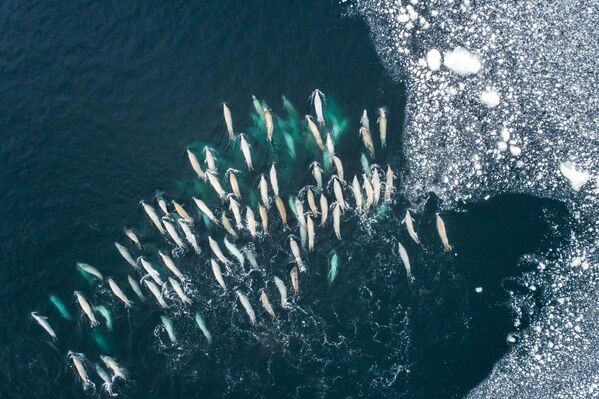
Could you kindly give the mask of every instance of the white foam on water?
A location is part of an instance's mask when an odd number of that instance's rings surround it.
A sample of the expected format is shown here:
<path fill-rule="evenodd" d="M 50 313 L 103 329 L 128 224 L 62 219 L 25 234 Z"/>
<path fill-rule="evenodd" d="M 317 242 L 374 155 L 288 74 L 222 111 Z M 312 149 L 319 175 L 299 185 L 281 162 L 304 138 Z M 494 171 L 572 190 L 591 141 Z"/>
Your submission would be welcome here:
<path fill-rule="evenodd" d="M 462 201 L 483 201 L 487 196 L 505 193 L 522 193 L 563 201 L 571 212 L 573 226 L 556 226 L 560 229 L 572 228 L 575 232 L 569 242 L 544 254 L 536 254 L 538 270 L 523 277 L 529 284 L 531 295 L 542 295 L 540 310 L 534 313 L 529 328 L 516 319 L 516 331 L 507 338 L 512 348 L 496 365 L 488 377 L 470 393 L 470 397 L 560 397 L 583 398 L 598 396 L 599 372 L 599 253 L 599 210 L 599 86 L 595 63 L 599 55 L 596 28 L 599 23 L 599 8 L 591 1 L 576 0 L 504 2 L 475 2 L 435 0 L 411 4 L 412 11 L 393 0 L 355 0 L 352 10 L 366 20 L 379 56 L 390 74 L 406 83 L 408 92 L 402 142 L 407 164 L 402 172 L 403 194 L 415 204 L 422 204 L 428 192 L 435 192 L 445 208 L 453 208 Z M 444 67 L 432 72 L 426 54 L 431 49 L 442 49 Z M 416 14 L 427 22 L 409 18 L 409 22 L 397 16 Z M 579 267 L 570 266 L 574 258 L 581 258 Z M 429 69 L 418 63 L 425 58 Z"/>

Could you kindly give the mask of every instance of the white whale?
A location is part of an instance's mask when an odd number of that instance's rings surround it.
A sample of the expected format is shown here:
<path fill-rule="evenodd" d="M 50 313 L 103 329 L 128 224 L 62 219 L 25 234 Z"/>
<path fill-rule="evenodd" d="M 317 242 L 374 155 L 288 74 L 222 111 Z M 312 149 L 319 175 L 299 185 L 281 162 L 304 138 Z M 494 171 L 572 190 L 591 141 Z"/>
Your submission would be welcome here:
<path fill-rule="evenodd" d="M 233 124 L 231 112 L 229 108 L 226 103 L 223 103 L 223 113 L 227 130 L 229 140 L 230 140 L 234 139 L 235 135 L 233 129 Z"/>
<path fill-rule="evenodd" d="M 363 200 L 361 188 L 358 180 L 355 174 L 352 183 L 352 189 L 354 196 L 356 204 L 356 209 L 358 213 L 362 213 Z"/>
<path fill-rule="evenodd" d="M 257 270 L 261 269 L 260 268 L 255 257 L 255 255 L 252 250 L 246 247 L 242 249 L 242 250 L 249 262 L 253 269 Z"/>
<path fill-rule="evenodd" d="M 83 271 L 84 272 L 95 277 L 101 281 L 103 281 L 104 278 L 102 274 L 99 270 L 92 266 L 86 263 L 81 262 L 77 262 L 77 267 Z"/>
<path fill-rule="evenodd" d="M 375 206 L 379 203 L 381 194 L 381 182 L 379 173 L 377 169 L 375 168 L 372 173 L 371 184 L 372 182 L 373 194 L 373 202 Z"/>
<path fill-rule="evenodd" d="M 241 195 L 239 185 L 236 174 L 237 170 L 230 168 L 226 171 L 226 176 L 228 173 L 230 185 L 233 192 L 237 197 L 237 198 L 241 198 Z"/>
<path fill-rule="evenodd" d="M 267 131 L 267 140 L 272 143 L 272 138 L 273 134 L 274 126 L 272 114 L 268 108 L 267 107 L 263 107 L 263 115 Z"/>
<path fill-rule="evenodd" d="M 193 223 L 193 219 L 187 212 L 183 207 L 182 205 L 173 200 L 174 201 L 171 201 L 175 209 L 175 210 L 180 217 L 190 223 Z"/>
<path fill-rule="evenodd" d="M 257 234 L 256 227 L 256 223 L 254 213 L 252 209 L 248 206 L 246 206 L 246 225 L 249 232 L 253 239 L 254 238 L 255 238 Z"/>
<path fill-rule="evenodd" d="M 79 291 L 75 291 L 74 294 L 82 310 L 89 320 L 92 328 L 93 328 L 99 325 L 99 323 L 96 318 L 92 308 L 88 301 L 87 300 Z"/>
<path fill-rule="evenodd" d="M 323 226 L 326 223 L 328 215 L 328 210 L 329 208 L 328 201 L 324 193 L 321 193 L 320 197 L 321 217 L 321 224 L 319 225 Z"/>
<path fill-rule="evenodd" d="M 169 235 L 178 247 L 182 250 L 186 248 L 186 246 L 179 235 L 175 227 L 173 219 L 166 217 L 162 217 L 162 221 Z"/>
<path fill-rule="evenodd" d="M 321 135 L 318 129 L 318 128 L 312 119 L 312 117 L 306 114 L 305 118 L 308 125 L 308 127 L 311 133 L 314 138 L 316 143 L 320 150 L 324 151 L 324 146 Z"/>
<path fill-rule="evenodd" d="M 133 279 L 129 274 L 128 276 L 128 282 L 132 289 L 139 298 L 140 300 L 145 301 L 146 299 L 141 290 L 141 288 L 135 279 Z"/>
<path fill-rule="evenodd" d="M 391 196 L 393 192 L 394 188 L 394 174 L 390 166 L 389 164 L 386 173 L 386 182 L 385 187 L 384 198 L 386 202 L 390 202 L 391 200 Z"/>
<path fill-rule="evenodd" d="M 333 156 L 333 162 L 334 162 L 337 173 L 338 176 L 341 181 L 344 181 L 344 170 L 342 162 L 339 157 L 335 156 Z"/>
<path fill-rule="evenodd" d="M 319 214 L 314 195 L 313 191 L 308 187 L 306 193 L 306 198 L 311 211 L 313 216 L 317 216 Z"/>
<path fill-rule="evenodd" d="M 272 189 L 275 196 L 279 196 L 279 191 L 277 174 L 274 162 L 271 166 L 270 173 L 270 180 Z"/>
<path fill-rule="evenodd" d="M 284 308 L 288 308 L 289 304 L 287 298 L 287 291 L 286 287 L 284 283 L 279 277 L 275 276 L 274 275 L 274 279 L 275 285 L 276 285 L 280 295 L 281 301 L 281 307 Z"/>
<path fill-rule="evenodd" d="M 162 210 L 165 216 L 167 216 L 169 215 L 169 211 L 165 200 L 162 194 L 164 193 L 161 191 L 157 191 L 156 193 L 156 197 L 155 197 L 160 209 Z"/>
<path fill-rule="evenodd" d="M 268 234 L 268 212 L 265 206 L 261 204 L 259 204 L 259 214 L 261 222 L 262 228 L 264 234 Z"/>
<path fill-rule="evenodd" d="M 168 308 L 168 306 L 164 300 L 161 291 L 155 283 L 149 280 L 145 280 L 144 282 L 159 304 L 162 308 Z"/>
<path fill-rule="evenodd" d="M 325 123 L 323 111 L 323 103 L 322 99 L 324 98 L 324 94 L 318 89 L 315 89 L 312 94 L 311 97 L 315 110 L 315 111 L 317 118 L 318 123 L 322 125 Z"/>
<path fill-rule="evenodd" d="M 379 124 L 379 128 L 381 143 L 382 148 L 386 148 L 387 126 L 387 119 L 386 115 L 385 110 L 384 108 L 379 108 L 379 116 L 377 120 L 378 124 Z"/>
<path fill-rule="evenodd" d="M 131 254 L 128 249 L 119 243 L 118 242 L 114 242 L 116 248 L 121 255 L 132 267 L 136 268 L 138 267 Z"/>
<path fill-rule="evenodd" d="M 217 242 L 210 236 L 208 237 L 209 241 L 209 245 L 213 253 L 220 261 L 226 265 L 230 265 L 231 261 L 224 256 Z"/>
<path fill-rule="evenodd" d="M 299 267 L 300 271 L 305 272 L 306 268 L 301 258 L 301 255 L 299 247 L 297 243 L 293 238 L 294 237 L 289 237 L 290 243 L 290 247 L 295 261 Z"/>
<path fill-rule="evenodd" d="M 367 130 L 370 131 L 369 119 L 368 117 L 367 110 L 363 110 L 363 112 L 360 121 L 361 127 L 362 127 Z"/>
<path fill-rule="evenodd" d="M 243 255 L 235 245 L 229 241 L 228 241 L 226 237 L 224 239 L 225 248 L 226 247 L 230 254 L 236 258 L 242 267 L 243 268 L 245 264 L 245 259 Z"/>
<path fill-rule="evenodd" d="M 197 157 L 191 150 L 187 149 L 187 155 L 192 168 L 199 178 L 205 181 L 206 181 L 206 175 L 204 171 L 202 170 L 201 165 Z"/>
<path fill-rule="evenodd" d="M 126 372 L 118 363 L 115 359 L 109 356 L 103 355 L 100 356 L 101 359 L 108 368 L 112 371 L 114 375 L 113 380 L 117 378 L 122 378 L 120 379 L 125 380 L 127 379 Z"/>
<path fill-rule="evenodd" d="M 101 367 L 97 362 L 93 365 L 95 366 L 96 372 L 103 382 L 102 386 L 108 394 L 110 396 L 116 396 L 112 389 L 113 385 L 113 382 L 111 377 L 106 370 Z"/>
<path fill-rule="evenodd" d="M 55 330 L 52 328 L 48 321 L 47 317 L 43 316 L 38 313 L 34 311 L 35 312 L 31 312 L 31 315 L 44 330 L 51 336 L 54 341 L 56 341 L 57 337 Z"/>
<path fill-rule="evenodd" d="M 140 262 L 143 268 L 150 276 L 155 282 L 161 286 L 165 283 L 161 280 L 161 279 L 158 272 L 155 268 L 152 263 L 148 261 L 143 257 L 139 257 L 138 259 Z"/>
<path fill-rule="evenodd" d="M 286 209 L 284 203 L 280 197 L 276 195 L 275 199 L 275 203 L 281 219 L 283 225 L 286 226 L 287 224 L 287 214 Z"/>
<path fill-rule="evenodd" d="M 263 307 L 272 318 L 274 319 L 276 316 L 268 297 L 264 289 L 261 289 L 260 299 Z"/>
<path fill-rule="evenodd" d="M 173 260 L 165 253 L 161 251 L 158 252 L 158 253 L 165 266 L 181 281 L 185 281 L 186 279 L 182 272 L 178 269 Z"/>
<path fill-rule="evenodd" d="M 256 321 L 255 313 L 250 303 L 248 298 L 242 293 L 240 291 L 236 291 L 238 297 L 240 302 L 245 310 L 249 318 L 251 324 L 254 325 Z"/>
<path fill-rule="evenodd" d="M 261 174 L 259 184 L 259 189 L 261 197 L 262 202 L 266 208 L 270 208 L 270 202 L 268 194 L 268 185 L 265 178 L 263 174 Z"/>
<path fill-rule="evenodd" d="M 212 343 L 212 336 L 207 327 L 204 319 L 200 313 L 196 312 L 195 316 L 195 320 L 199 327 L 202 332 L 210 345 L 211 341 Z"/>
<path fill-rule="evenodd" d="M 337 202 L 334 207 L 333 210 L 333 221 L 334 231 L 336 236 L 340 241 L 341 239 L 340 224 L 340 214 L 341 212 L 339 203 Z"/>
<path fill-rule="evenodd" d="M 344 199 L 342 190 L 339 178 L 336 176 L 332 177 L 333 181 L 333 185 L 335 198 L 341 209 L 341 210 L 345 210 L 346 206 Z"/>
<path fill-rule="evenodd" d="M 189 223 L 183 219 L 178 219 L 178 223 L 183 231 L 185 237 L 187 241 L 198 255 L 201 254 L 201 248 L 200 248 L 194 233 L 193 232 Z"/>
<path fill-rule="evenodd" d="M 444 222 L 438 214 L 436 217 L 436 225 L 439 236 L 443 244 L 445 252 L 452 251 L 452 247 L 449 243 Z"/>
<path fill-rule="evenodd" d="M 241 150 L 245 160 L 248 170 L 253 170 L 252 160 L 251 156 L 250 147 L 248 143 L 245 138 L 245 134 L 240 134 L 240 144 Z"/>
<path fill-rule="evenodd" d="M 235 239 L 239 238 L 233 227 L 230 220 L 228 218 L 225 211 L 224 210 L 221 214 L 221 223 L 223 227 L 227 232 L 229 234 Z"/>
<path fill-rule="evenodd" d="M 233 215 L 235 219 L 237 229 L 239 230 L 243 228 L 241 215 L 240 210 L 240 206 L 238 202 L 231 196 L 229 196 L 229 208 L 233 214 Z"/>
<path fill-rule="evenodd" d="M 360 135 L 362 139 L 364 145 L 367 149 L 369 152 L 371 157 L 374 158 L 375 156 L 375 152 L 371 135 L 369 130 L 363 127 L 362 126 L 359 130 Z"/>
<path fill-rule="evenodd" d="M 306 218 L 306 225 L 308 240 L 308 247 L 310 251 L 314 251 L 315 239 L 315 232 L 314 225 L 312 217 L 309 214 Z"/>
<path fill-rule="evenodd" d="M 317 186 L 318 190 L 322 189 L 322 169 L 319 163 L 315 161 L 311 164 L 312 174 L 315 179 Z"/>
<path fill-rule="evenodd" d="M 124 228 L 123 230 L 125 234 L 131 241 L 135 243 L 135 244 L 141 251 L 142 247 L 141 243 L 137 235 L 133 229 L 128 228 Z"/>
<path fill-rule="evenodd" d="M 80 354 L 75 353 L 69 350 L 67 357 L 72 361 L 77 372 L 81 380 L 84 390 L 95 389 L 95 384 L 90 380 L 86 370 L 83 363 L 83 359 Z"/>
<path fill-rule="evenodd" d="M 290 273 L 290 277 L 292 285 L 293 288 L 296 295 L 299 294 L 299 281 L 298 270 L 297 266 L 295 266 L 291 269 Z"/>
<path fill-rule="evenodd" d="M 177 340 L 174 328 L 174 326 L 171 319 L 166 316 L 162 315 L 160 317 L 163 325 L 172 344 L 177 343 Z"/>
<path fill-rule="evenodd" d="M 193 197 L 193 201 L 194 201 L 198 209 L 204 214 L 216 225 L 218 225 L 218 221 L 215 216 L 214 214 L 204 201 L 195 197 Z"/>
<path fill-rule="evenodd" d="M 219 265 L 214 259 L 211 259 L 211 266 L 213 273 L 214 276 L 219 285 L 227 292 L 227 288 Z"/>
<path fill-rule="evenodd" d="M 210 148 L 211 147 L 206 146 L 204 147 L 205 157 L 205 162 L 208 167 L 208 171 L 213 172 L 211 173 L 216 173 L 217 169 L 216 164 L 216 160 Z"/>
<path fill-rule="evenodd" d="M 192 303 L 191 299 L 186 295 L 183 289 L 177 280 L 173 279 L 172 277 L 168 277 L 169 282 L 176 293 L 182 301 L 183 303 L 190 304 Z"/>
<path fill-rule="evenodd" d="M 367 175 L 365 173 L 363 176 L 363 187 L 366 194 L 366 199 L 364 205 L 364 210 L 367 211 L 373 205 L 374 201 L 374 190 Z"/>
<path fill-rule="evenodd" d="M 108 283 L 110 288 L 117 298 L 119 298 L 124 304 L 127 308 L 131 307 L 132 303 L 126 295 L 118 285 L 112 278 L 108 278 Z"/>
<path fill-rule="evenodd" d="M 411 215 L 409 211 L 410 210 L 406 210 L 406 213 L 404 218 L 403 221 L 406 225 L 407 230 L 409 235 L 413 240 L 416 244 L 420 244 L 421 242 L 416 232 L 415 232 L 413 224 L 414 220 Z"/>
<path fill-rule="evenodd" d="M 209 170 L 206 173 L 207 178 L 210 184 L 221 199 L 225 198 L 226 194 L 214 172 Z"/>
<path fill-rule="evenodd" d="M 206 203 L 200 199 L 195 197 L 193 197 L 193 201 L 201 212 L 208 217 L 212 223 L 218 225 L 218 221 L 212 212 Z"/>
<path fill-rule="evenodd" d="M 398 246 L 400 257 L 404 266 L 406 270 L 407 276 L 412 282 L 414 279 L 411 272 L 411 267 L 408 255 L 406 250 L 400 242 L 398 242 Z"/>

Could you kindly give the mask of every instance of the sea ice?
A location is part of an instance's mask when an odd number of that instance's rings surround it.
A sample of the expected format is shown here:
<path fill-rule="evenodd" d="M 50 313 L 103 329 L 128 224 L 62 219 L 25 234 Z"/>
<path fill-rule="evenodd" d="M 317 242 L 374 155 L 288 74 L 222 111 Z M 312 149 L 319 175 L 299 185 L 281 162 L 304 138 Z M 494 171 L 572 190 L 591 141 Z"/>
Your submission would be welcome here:
<path fill-rule="evenodd" d="M 570 162 L 562 162 L 559 168 L 561 173 L 569 180 L 573 190 L 578 191 L 585 185 L 590 178 L 590 176 L 587 172 L 577 170 L 575 166 Z"/>
<path fill-rule="evenodd" d="M 441 65 L 441 56 L 440 51 L 434 48 L 430 50 L 429 50 L 427 54 L 426 55 L 426 59 L 428 66 L 431 70 L 435 71 L 439 69 Z"/>
<path fill-rule="evenodd" d="M 490 88 L 481 93 L 480 98 L 481 102 L 488 107 L 491 108 L 495 107 L 499 104 L 500 100 L 500 96 L 497 90 L 493 88 Z"/>
<path fill-rule="evenodd" d="M 447 68 L 460 75 L 469 75 L 478 73 L 482 66 L 482 65 L 478 56 L 460 47 L 446 53 L 444 58 L 444 64 Z"/>

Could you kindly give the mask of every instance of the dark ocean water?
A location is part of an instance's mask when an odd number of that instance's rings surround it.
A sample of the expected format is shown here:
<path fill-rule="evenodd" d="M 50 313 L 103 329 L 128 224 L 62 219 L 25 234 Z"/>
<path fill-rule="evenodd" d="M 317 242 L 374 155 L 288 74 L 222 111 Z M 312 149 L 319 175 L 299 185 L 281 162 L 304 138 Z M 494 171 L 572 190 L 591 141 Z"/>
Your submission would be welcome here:
<path fill-rule="evenodd" d="M 237 127 L 251 124 L 251 93 L 266 101 L 276 113 L 284 114 L 280 96 L 285 94 L 302 115 L 311 111 L 308 96 L 317 87 L 330 96 L 350 125 L 337 146 L 348 176 L 360 173 L 358 125 L 362 109 L 368 108 L 373 126 L 377 107 L 386 106 L 389 117 L 389 144 L 377 160 L 402 171 L 401 132 L 406 93 L 403 84 L 391 80 L 378 60 L 363 21 L 343 16 L 345 10 L 334 2 L 310 1 L 139 2 L 61 3 L 4 1 L 0 6 L 0 72 L 0 193 L 0 266 L 0 398 L 57 398 L 102 397 L 100 380 L 90 367 L 88 372 L 97 385 L 96 393 L 84 393 L 66 356 L 68 350 L 84 353 L 93 363 L 108 352 L 132 372 L 129 384 L 115 383 L 115 391 L 132 398 L 255 397 L 378 397 L 443 398 L 463 396 L 487 375 L 496 360 L 508 350 L 506 335 L 513 330 L 507 290 L 517 286 L 517 277 L 527 266 L 517 263 L 520 257 L 564 238 L 551 228 L 551 221 L 565 221 L 566 210 L 557 203 L 519 196 L 506 196 L 443 215 L 456 251 L 444 255 L 434 227 L 435 201 L 415 216 L 424 247 L 413 245 L 400 222 L 407 205 L 399 198 L 387 214 L 366 226 L 353 218 L 343 225 L 344 240 L 338 244 L 331 231 L 318 236 L 318 250 L 307 263 L 313 267 L 302 279 L 302 294 L 296 301 L 297 309 L 279 317 L 273 328 L 255 300 L 259 323 L 252 329 L 232 296 L 219 296 L 204 285 L 193 306 L 202 307 L 215 342 L 209 347 L 198 329 L 180 311 L 171 316 L 181 337 L 179 345 L 169 345 L 164 331 L 157 329 L 161 313 L 153 301 L 137 305 L 127 314 L 108 292 L 83 279 L 74 267 L 77 261 L 89 262 L 125 285 L 130 269 L 114 249 L 113 241 L 125 242 L 122 226 L 135 226 L 149 248 L 164 248 L 138 203 L 142 199 L 151 201 L 157 188 L 192 208 L 193 176 L 184 153 L 187 146 L 210 142 L 222 154 L 228 151 L 220 103 L 228 102 Z M 95 338 L 75 303 L 72 291 L 80 290 L 95 303 L 106 302 L 114 317 L 114 332 L 100 327 Z M 298 166 L 279 160 L 281 187 L 297 190 L 309 180 L 308 163 Z M 280 232 L 256 243 L 274 263 L 285 264 L 276 257 L 287 250 L 287 233 Z M 412 259 L 415 282 L 409 285 L 396 251 L 398 240 L 404 243 Z M 333 285 L 326 285 L 327 254 L 334 247 L 341 256 L 340 272 Z M 29 315 L 35 310 L 47 316 L 60 337 L 54 344 Z M 48 298 L 51 294 L 60 297 L 76 320 L 62 319 Z M 189 254 L 180 260 L 187 268 L 198 267 Z M 276 155 L 263 153 L 264 163 Z"/>

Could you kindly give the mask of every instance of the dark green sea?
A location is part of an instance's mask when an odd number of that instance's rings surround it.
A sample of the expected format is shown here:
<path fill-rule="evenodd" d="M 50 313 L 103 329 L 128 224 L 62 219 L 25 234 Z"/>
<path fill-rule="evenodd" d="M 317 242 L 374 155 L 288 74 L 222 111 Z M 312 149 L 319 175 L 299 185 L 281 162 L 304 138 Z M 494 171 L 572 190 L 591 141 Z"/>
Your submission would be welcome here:
<path fill-rule="evenodd" d="M 402 145 L 406 98 L 406 85 L 388 75 L 378 58 L 365 22 L 334 1 L 52 2 L 10 0 L 0 3 L 0 308 L 0 398 L 71 398 L 108 397 L 93 366 L 103 354 L 115 357 L 129 372 L 128 382 L 117 380 L 112 389 L 123 398 L 315 398 L 460 398 L 479 384 L 509 348 L 508 336 L 514 329 L 513 294 L 523 290 L 519 276 L 533 269 L 520 259 L 568 240 L 568 230 L 554 227 L 567 225 L 568 213 L 561 203 L 520 195 L 506 195 L 445 210 L 432 194 L 417 204 L 408 204 L 401 176 L 407 173 Z M 191 197 L 201 197 L 216 211 L 224 206 L 208 185 L 196 178 L 185 155 L 188 147 L 201 156 L 204 144 L 213 147 L 221 177 L 230 166 L 243 171 L 237 176 L 258 221 L 258 180 L 276 162 L 283 201 L 313 181 L 309 166 L 319 156 L 305 129 L 303 115 L 314 113 L 309 97 L 316 87 L 326 94 L 327 118 L 336 120 L 335 151 L 344 164 L 346 181 L 363 173 L 360 157 L 364 151 L 358 132 L 362 111 L 367 108 L 374 133 L 379 107 L 387 108 L 389 142 L 384 150 L 375 136 L 376 163 L 383 172 L 390 164 L 397 176 L 394 201 L 362 219 L 350 210 L 342 215 L 341 240 L 336 239 L 331 223 L 316 229 L 315 251 L 301 251 L 308 270 L 300 275 L 300 294 L 295 296 L 288 278 L 292 263 L 287 236 L 298 235 L 289 207 L 290 231 L 282 227 L 273 204 L 270 210 L 270 233 L 253 240 L 244 232 L 236 243 L 253 247 L 263 271 L 247 274 L 234 268 L 224 276 L 231 288 L 225 294 L 215 282 L 209 264 L 208 235 L 223 242 L 224 230 L 201 219 Z M 122 259 L 112 243 L 124 243 L 135 256 L 143 255 L 168 275 L 156 251 L 170 251 L 174 246 L 156 231 L 139 204 L 143 199 L 160 211 L 154 199 L 158 189 L 166 199 L 179 201 L 197 220 L 194 228 L 203 251 L 199 257 L 189 250 L 172 256 L 191 281 L 186 287 L 193 304 L 184 306 L 170 293 L 168 310 L 162 310 L 144 286 L 147 302 L 139 301 L 127 283 L 127 276 L 143 277 Z M 228 142 L 221 109 L 224 101 L 231 108 L 236 130 L 249 136 L 256 170 L 247 172 L 237 144 Z M 118 282 L 135 304 L 127 311 L 104 283 L 82 276 L 75 262 L 87 262 Z M 112 314 L 112 330 L 98 312 L 100 326 L 93 330 L 75 300 L 73 291 L 81 291 L 94 306 L 103 305 Z M 276 119 L 273 144 L 264 139 L 261 120 L 252 106 L 252 94 L 269 106 Z M 87 371 L 96 388 L 84 391 L 67 351 L 85 354 Z M 444 252 L 435 227 L 435 216 L 440 210 L 454 251 Z M 257 324 L 252 327 L 234 292 L 237 288 L 248 295 L 256 313 Z M 410 207 L 423 245 L 414 244 L 401 221 Z M 273 275 L 285 280 L 291 304 L 288 310 L 280 308 Z M 29 314 L 34 311 L 46 316 L 59 337 L 54 343 Z M 265 286 L 278 317 L 273 321 L 259 304 L 259 291 Z M 397 251 L 399 241 L 409 252 L 414 280 L 411 284 Z M 209 345 L 192 318 L 197 311 L 202 312 L 214 341 Z M 179 341 L 173 345 L 161 324 L 161 314 L 171 318 Z M 123 235 L 123 226 L 134 227 L 144 246 L 141 252 Z M 339 255 L 339 271 L 333 283 L 327 281 L 330 252 Z M 297 111 L 296 117 L 282 104 L 282 94 Z M 68 316 L 56 308 L 56 298 L 65 305 Z M 327 184 L 334 168 L 328 167 L 322 176 Z M 344 191 L 347 202 L 354 204 L 349 186 Z M 531 315 L 540 304 L 532 296 Z"/>

